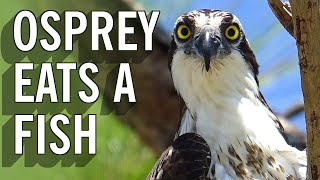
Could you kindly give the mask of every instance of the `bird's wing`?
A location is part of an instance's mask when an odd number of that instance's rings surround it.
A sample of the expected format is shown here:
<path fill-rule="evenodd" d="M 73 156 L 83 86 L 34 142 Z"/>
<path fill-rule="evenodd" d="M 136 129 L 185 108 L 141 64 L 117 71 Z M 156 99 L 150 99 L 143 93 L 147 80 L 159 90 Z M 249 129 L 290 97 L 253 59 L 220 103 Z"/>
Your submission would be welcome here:
<path fill-rule="evenodd" d="M 209 147 L 203 138 L 199 135 L 195 133 L 186 133 L 176 138 L 172 145 L 163 153 L 151 171 L 146 179 L 149 180 L 162 180 L 181 179 L 185 180 L 206 179 L 209 171 L 211 160 L 211 153 Z"/>

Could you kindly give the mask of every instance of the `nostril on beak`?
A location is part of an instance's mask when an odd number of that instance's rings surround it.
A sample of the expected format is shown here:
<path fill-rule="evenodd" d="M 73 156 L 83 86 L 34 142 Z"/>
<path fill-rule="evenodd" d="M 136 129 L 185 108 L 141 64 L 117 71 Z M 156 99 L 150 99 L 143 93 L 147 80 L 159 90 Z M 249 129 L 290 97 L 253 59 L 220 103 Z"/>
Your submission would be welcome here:
<path fill-rule="evenodd" d="M 213 38 L 219 41 L 220 43 L 221 41 L 221 40 L 220 36 L 214 35 L 214 37 Z"/>
<path fill-rule="evenodd" d="M 220 41 L 221 43 L 220 39 L 216 38 L 212 38 L 214 39 L 212 41 L 215 47 L 220 46 Z"/>

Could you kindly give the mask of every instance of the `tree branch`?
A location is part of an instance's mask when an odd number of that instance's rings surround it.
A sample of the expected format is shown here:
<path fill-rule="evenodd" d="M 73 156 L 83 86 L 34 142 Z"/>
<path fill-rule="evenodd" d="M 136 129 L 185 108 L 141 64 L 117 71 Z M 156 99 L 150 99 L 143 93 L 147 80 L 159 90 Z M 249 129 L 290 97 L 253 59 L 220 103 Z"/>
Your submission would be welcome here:
<path fill-rule="evenodd" d="M 309 179 L 320 179 L 320 150 L 319 148 L 320 140 L 320 83 L 319 79 L 320 75 L 320 63 L 319 59 L 320 55 L 320 41 L 319 37 L 320 31 L 320 2 L 317 0 L 307 0 L 303 1 L 299 0 L 290 0 L 292 7 L 292 13 L 294 30 L 296 37 L 298 51 L 303 93 L 304 97 L 305 110 L 307 133 L 307 145 L 308 167 L 308 175 Z"/>
<path fill-rule="evenodd" d="M 289 119 L 295 116 L 304 111 L 304 104 L 303 102 L 299 102 L 297 103 L 292 105 L 281 114 L 281 116 L 282 116 L 287 119 Z"/>
<path fill-rule="evenodd" d="M 295 37 L 294 33 L 294 29 L 292 19 L 291 7 L 289 2 L 284 3 L 280 0 L 268 0 L 268 3 L 273 12 L 276 16 L 280 22 L 289 33 L 294 37 Z"/>

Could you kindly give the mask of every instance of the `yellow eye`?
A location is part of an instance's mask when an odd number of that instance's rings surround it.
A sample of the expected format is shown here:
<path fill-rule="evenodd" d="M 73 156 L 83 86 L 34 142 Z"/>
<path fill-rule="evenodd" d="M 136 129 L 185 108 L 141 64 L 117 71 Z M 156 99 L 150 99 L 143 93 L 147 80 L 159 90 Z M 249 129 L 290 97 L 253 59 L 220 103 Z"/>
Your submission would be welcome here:
<path fill-rule="evenodd" d="M 178 28 L 176 33 L 179 39 L 185 40 L 190 37 L 191 33 L 191 30 L 185 25 L 180 25 Z"/>
<path fill-rule="evenodd" d="M 228 27 L 225 31 L 225 35 L 227 39 L 232 40 L 236 40 L 239 36 L 240 35 L 238 27 L 234 25 L 232 25 Z"/>

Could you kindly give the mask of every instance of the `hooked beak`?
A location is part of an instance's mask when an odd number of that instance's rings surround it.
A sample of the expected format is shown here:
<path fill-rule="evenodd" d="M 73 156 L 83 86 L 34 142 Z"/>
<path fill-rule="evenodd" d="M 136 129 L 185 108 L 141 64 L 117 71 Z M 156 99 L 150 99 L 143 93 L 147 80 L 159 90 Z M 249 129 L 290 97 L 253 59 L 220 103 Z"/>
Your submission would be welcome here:
<path fill-rule="evenodd" d="M 195 46 L 200 54 L 201 55 L 203 56 L 205 64 L 205 67 L 207 71 L 210 69 L 210 64 L 211 58 L 212 56 L 216 56 L 221 43 L 221 39 L 213 32 L 212 28 L 208 27 L 204 27 L 201 31 L 197 39 L 196 38 Z"/>

